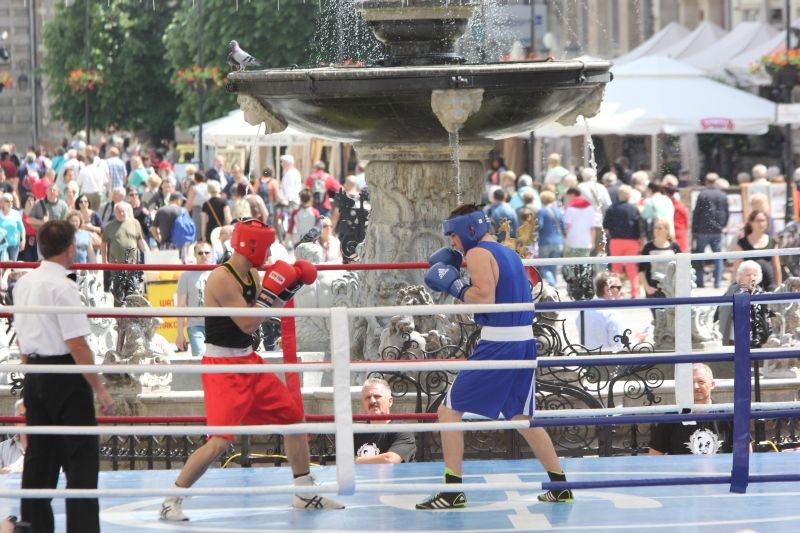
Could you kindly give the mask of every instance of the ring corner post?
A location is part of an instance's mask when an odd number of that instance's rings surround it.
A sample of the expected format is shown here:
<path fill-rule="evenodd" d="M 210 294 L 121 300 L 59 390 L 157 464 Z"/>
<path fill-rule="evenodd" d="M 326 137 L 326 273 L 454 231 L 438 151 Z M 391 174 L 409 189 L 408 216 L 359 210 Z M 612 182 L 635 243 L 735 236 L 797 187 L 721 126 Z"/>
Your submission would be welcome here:
<path fill-rule="evenodd" d="M 739 493 L 745 493 L 749 482 L 750 417 L 751 409 L 751 388 L 750 335 L 750 293 L 740 293 L 733 296 L 733 317 L 735 336 L 734 380 L 733 450 L 732 455 L 732 466 L 730 492 Z"/>
<path fill-rule="evenodd" d="M 355 464 L 353 434 L 352 402 L 350 382 L 350 343 L 349 316 L 346 307 L 335 307 L 331 309 L 330 322 L 331 339 L 330 343 L 333 368 L 334 400 L 334 419 L 337 430 L 335 438 L 336 452 L 336 466 L 339 494 L 348 495 L 353 494 L 355 490 L 354 470 Z"/>
<path fill-rule="evenodd" d="M 692 372 L 692 364 L 688 363 L 674 364 L 675 380 L 675 397 L 679 412 L 690 412 L 694 410 L 694 400 Z M 692 304 L 683 304 L 675 307 L 674 334 L 675 338 L 674 351 L 682 355 L 691 354 L 693 350 L 691 335 L 681 334 L 692 329 Z M 675 278 L 676 282 L 675 297 L 682 298 L 690 298 L 692 287 L 691 279 L 692 275 L 691 254 L 682 253 L 676 255 L 676 265 Z"/>

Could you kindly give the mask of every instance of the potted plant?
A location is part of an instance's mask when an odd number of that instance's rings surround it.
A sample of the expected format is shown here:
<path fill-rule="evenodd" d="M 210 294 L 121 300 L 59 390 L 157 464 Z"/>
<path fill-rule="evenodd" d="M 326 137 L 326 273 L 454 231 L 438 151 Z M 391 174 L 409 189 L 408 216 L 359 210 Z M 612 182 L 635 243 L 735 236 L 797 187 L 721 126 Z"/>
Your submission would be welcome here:
<path fill-rule="evenodd" d="M 5 70 L 0 72 L 0 93 L 5 89 L 10 89 L 13 85 L 13 76 L 10 71 Z"/>
<path fill-rule="evenodd" d="M 797 84 L 798 69 L 800 66 L 800 49 L 795 48 L 789 49 L 784 47 L 762 56 L 754 66 L 754 70 L 763 70 L 772 77 L 774 84 L 784 86 L 793 86 Z"/>

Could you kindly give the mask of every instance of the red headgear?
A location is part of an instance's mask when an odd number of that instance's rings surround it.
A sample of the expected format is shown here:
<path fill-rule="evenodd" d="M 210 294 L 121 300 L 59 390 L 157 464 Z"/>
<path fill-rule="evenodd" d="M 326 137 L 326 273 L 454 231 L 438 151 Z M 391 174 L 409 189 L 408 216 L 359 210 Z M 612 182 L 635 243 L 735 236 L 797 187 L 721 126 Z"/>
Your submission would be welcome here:
<path fill-rule="evenodd" d="M 270 227 L 255 219 L 246 219 L 235 224 L 232 235 L 231 242 L 231 246 L 234 251 L 246 257 L 252 265 L 257 267 L 262 265 L 265 261 L 271 244 L 275 241 L 275 231 Z"/>

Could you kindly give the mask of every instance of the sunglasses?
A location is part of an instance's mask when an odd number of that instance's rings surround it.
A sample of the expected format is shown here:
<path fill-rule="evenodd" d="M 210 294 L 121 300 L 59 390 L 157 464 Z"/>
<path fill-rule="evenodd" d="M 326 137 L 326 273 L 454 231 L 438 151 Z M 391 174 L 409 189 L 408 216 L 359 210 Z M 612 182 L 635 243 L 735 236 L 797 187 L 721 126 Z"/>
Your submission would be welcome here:
<path fill-rule="evenodd" d="M 609 289 L 613 289 L 620 290 L 622 289 L 622 286 L 620 285 L 609 285 Z"/>
<path fill-rule="evenodd" d="M 197 251 L 196 254 L 199 255 L 209 255 L 213 252 L 209 251 Z"/>

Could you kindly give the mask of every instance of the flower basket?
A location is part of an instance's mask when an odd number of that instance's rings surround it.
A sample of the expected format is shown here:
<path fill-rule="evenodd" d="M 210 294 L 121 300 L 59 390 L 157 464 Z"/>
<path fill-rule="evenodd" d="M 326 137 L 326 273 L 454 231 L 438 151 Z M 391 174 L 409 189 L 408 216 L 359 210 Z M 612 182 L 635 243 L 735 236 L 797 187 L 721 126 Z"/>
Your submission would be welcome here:
<path fill-rule="evenodd" d="M 102 72 L 92 69 L 83 69 L 83 67 L 70 71 L 66 81 L 68 87 L 75 92 L 92 91 L 104 84 L 104 78 Z"/>
<path fill-rule="evenodd" d="M 195 65 L 189 68 L 177 71 L 174 82 L 179 92 L 185 92 L 189 91 L 200 92 L 205 92 L 222 87 L 223 79 L 218 67 L 202 67 Z"/>
<path fill-rule="evenodd" d="M 753 70 L 765 72 L 772 77 L 774 85 L 782 86 L 793 86 L 797 84 L 798 80 L 798 72 L 800 68 L 800 49 L 790 49 L 782 48 L 761 57 L 757 63 L 753 65 Z"/>
<path fill-rule="evenodd" d="M 13 76 L 10 71 L 0 71 L 0 91 L 6 89 L 10 89 L 13 85 Z"/>

